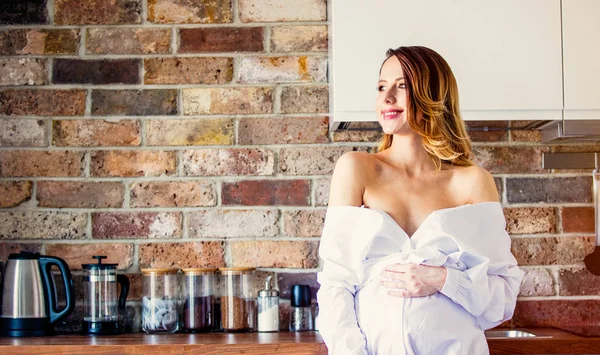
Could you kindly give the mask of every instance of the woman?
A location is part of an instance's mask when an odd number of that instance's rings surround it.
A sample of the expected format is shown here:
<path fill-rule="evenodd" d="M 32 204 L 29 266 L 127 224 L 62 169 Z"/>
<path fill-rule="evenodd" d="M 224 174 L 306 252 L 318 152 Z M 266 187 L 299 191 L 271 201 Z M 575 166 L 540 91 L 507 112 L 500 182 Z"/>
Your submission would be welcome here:
<path fill-rule="evenodd" d="M 384 134 L 378 153 L 349 152 L 343 155 L 336 164 L 332 179 L 328 210 L 320 248 L 323 270 L 317 277 L 321 286 L 318 292 L 320 331 L 331 354 L 489 354 L 484 331 L 512 317 L 523 274 L 510 251 L 510 238 L 505 230 L 505 221 L 493 178 L 487 171 L 473 163 L 470 141 L 459 113 L 457 84 L 449 66 L 439 54 L 425 47 L 402 47 L 389 51 L 380 71 L 376 112 Z"/>

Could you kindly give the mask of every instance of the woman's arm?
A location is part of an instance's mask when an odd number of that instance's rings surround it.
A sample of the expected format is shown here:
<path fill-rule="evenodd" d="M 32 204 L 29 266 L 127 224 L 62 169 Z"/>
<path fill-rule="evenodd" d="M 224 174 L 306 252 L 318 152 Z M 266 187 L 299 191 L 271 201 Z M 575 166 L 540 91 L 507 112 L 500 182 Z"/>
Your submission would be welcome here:
<path fill-rule="evenodd" d="M 356 316 L 354 299 L 358 278 L 356 270 L 348 263 L 349 259 L 361 259 L 360 245 L 352 241 L 353 235 L 345 234 L 347 225 L 339 225 L 344 221 L 339 222 L 332 218 L 328 212 L 320 246 L 319 254 L 323 262 L 323 270 L 317 274 L 320 287 L 317 296 L 319 307 L 319 330 L 331 355 L 364 355 L 368 354 L 366 340 L 358 325 Z M 361 153 L 345 153 L 337 162 L 332 178 L 329 201 L 329 206 L 361 206 L 364 189 L 364 167 L 361 168 Z M 363 260 L 357 260 L 361 265 Z"/>

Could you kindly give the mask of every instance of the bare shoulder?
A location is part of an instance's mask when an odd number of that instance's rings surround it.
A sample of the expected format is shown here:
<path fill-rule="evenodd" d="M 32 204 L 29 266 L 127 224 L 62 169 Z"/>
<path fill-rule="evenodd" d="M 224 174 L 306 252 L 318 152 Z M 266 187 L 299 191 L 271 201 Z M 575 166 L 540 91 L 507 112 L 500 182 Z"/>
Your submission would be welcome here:
<path fill-rule="evenodd" d="M 458 172 L 461 184 L 466 190 L 464 191 L 470 203 L 489 202 L 498 202 L 499 200 L 496 184 L 492 175 L 485 169 L 479 166 L 474 165 L 469 167 L 460 168 Z"/>
<path fill-rule="evenodd" d="M 369 173 L 375 163 L 375 159 L 372 154 L 364 152 L 353 152 L 344 153 L 337 161 L 334 170 L 331 182 L 329 202 L 329 206 L 342 205 L 346 205 L 359 206 L 363 204 L 362 200 L 366 183 L 369 178 Z"/>

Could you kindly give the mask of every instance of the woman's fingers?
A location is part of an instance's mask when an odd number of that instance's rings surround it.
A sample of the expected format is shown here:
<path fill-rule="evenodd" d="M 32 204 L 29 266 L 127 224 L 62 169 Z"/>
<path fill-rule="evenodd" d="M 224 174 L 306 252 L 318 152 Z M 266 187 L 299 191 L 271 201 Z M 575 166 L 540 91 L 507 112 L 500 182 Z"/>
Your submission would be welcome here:
<path fill-rule="evenodd" d="M 380 282 L 381 285 L 390 290 L 395 290 L 406 289 L 406 287 L 405 282 L 401 281 L 389 280 L 382 279 Z"/>

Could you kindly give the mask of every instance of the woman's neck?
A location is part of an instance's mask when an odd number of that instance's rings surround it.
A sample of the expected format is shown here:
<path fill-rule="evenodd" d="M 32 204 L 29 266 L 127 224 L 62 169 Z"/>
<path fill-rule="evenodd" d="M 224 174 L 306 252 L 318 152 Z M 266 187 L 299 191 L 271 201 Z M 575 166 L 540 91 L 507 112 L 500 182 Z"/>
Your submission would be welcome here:
<path fill-rule="evenodd" d="M 424 174 L 430 175 L 436 173 L 436 167 L 431 157 L 423 146 L 422 139 L 418 134 L 413 132 L 413 134 L 405 135 L 394 135 L 391 146 L 386 155 L 388 162 L 409 176 L 420 176 Z"/>

